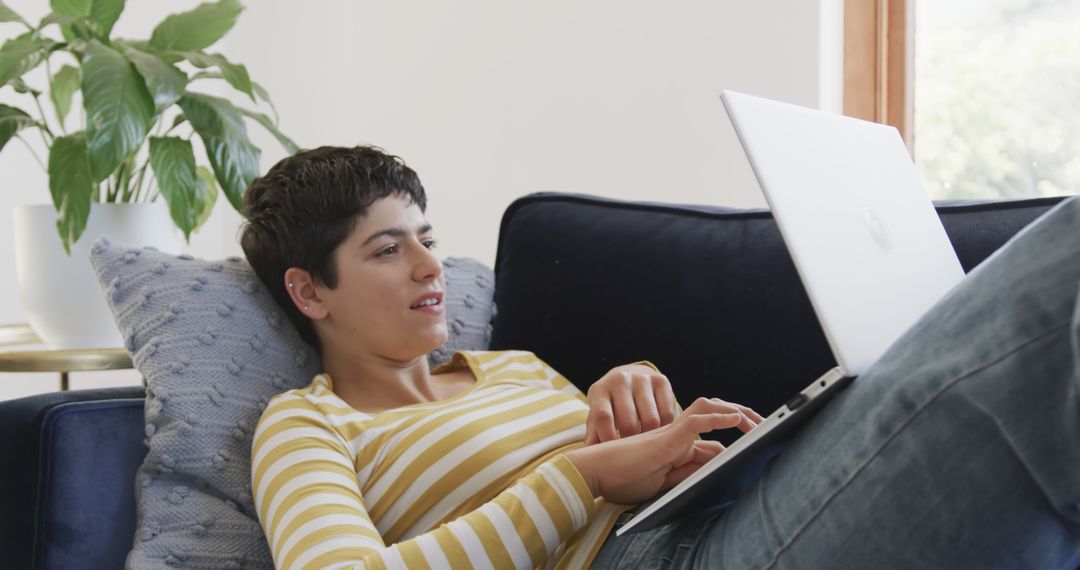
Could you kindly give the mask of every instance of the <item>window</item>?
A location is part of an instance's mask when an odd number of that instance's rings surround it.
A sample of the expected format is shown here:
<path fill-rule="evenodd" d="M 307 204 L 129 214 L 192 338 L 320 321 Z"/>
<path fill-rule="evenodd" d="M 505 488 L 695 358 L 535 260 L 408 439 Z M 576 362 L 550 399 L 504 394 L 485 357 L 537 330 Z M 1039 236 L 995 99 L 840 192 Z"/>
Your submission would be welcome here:
<path fill-rule="evenodd" d="M 1017 198 L 1080 193 L 1080 0 L 846 0 L 845 9 L 845 113 L 900 127 L 912 151 L 928 192 L 934 198 Z"/>
<path fill-rule="evenodd" d="M 916 161 L 930 195 L 945 198 L 993 197 L 1010 198 L 1080 193 L 1080 0 L 919 0 L 916 4 L 914 133 Z"/>

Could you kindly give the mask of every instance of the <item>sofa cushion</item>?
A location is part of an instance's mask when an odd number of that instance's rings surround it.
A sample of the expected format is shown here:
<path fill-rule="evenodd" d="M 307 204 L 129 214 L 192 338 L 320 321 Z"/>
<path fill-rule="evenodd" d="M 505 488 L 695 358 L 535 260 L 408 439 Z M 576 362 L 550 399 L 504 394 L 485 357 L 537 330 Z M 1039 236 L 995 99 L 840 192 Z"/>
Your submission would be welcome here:
<path fill-rule="evenodd" d="M 0 454 L 11 466 L 0 471 L 0 487 L 11 491 L 0 511 L 0 557 L 4 567 L 90 569 L 120 567 L 130 549 L 135 517 L 133 488 L 137 469 L 145 454 L 142 435 L 144 393 L 141 386 L 48 393 L 0 402 Z"/>
<path fill-rule="evenodd" d="M 306 385 L 321 368 L 316 353 L 305 344 L 244 260 L 208 261 L 116 244 L 104 236 L 93 245 L 91 259 L 134 364 L 146 380 L 145 433 L 149 450 L 139 472 L 136 494 L 138 518 L 134 546 L 126 563 L 133 568 L 186 567 L 190 568 L 271 567 L 270 554 L 252 504 L 250 484 L 250 453 L 252 432 L 263 409 L 273 394 Z M 452 340 L 428 357 L 435 364 L 450 356 L 452 348 L 485 349 L 488 344 L 494 282 L 490 270 L 473 260 L 453 259 L 445 261 L 447 281 L 446 316 Z"/>
<path fill-rule="evenodd" d="M 613 366 L 644 359 L 654 362 L 673 382 L 679 401 L 686 404 L 698 396 L 717 396 L 747 404 L 765 414 L 836 364 L 770 211 L 631 202 L 562 193 L 539 193 L 520 198 L 507 208 L 501 224 L 496 265 L 498 315 L 495 319 L 491 348 L 532 350 L 584 390 Z M 968 271 L 1020 229 L 1058 202 L 1059 198 L 983 203 L 939 203 L 938 211 L 964 269 Z M 718 434 L 721 441 L 738 434 Z"/>

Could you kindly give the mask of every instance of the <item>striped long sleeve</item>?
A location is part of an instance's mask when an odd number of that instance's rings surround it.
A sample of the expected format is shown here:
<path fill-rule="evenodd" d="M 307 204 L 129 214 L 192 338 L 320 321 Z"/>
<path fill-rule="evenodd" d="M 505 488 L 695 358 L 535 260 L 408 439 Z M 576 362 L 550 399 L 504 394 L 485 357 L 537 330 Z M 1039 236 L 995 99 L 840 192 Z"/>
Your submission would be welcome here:
<path fill-rule="evenodd" d="M 580 392 L 531 353 L 460 353 L 454 357 L 458 366 L 471 366 L 478 379 L 476 387 L 451 400 L 407 407 L 373 415 L 354 411 L 333 394 L 331 379 L 321 374 L 308 388 L 280 395 L 267 407 L 255 435 L 252 462 L 252 487 L 257 511 L 278 568 L 522 568 L 581 566 L 592 558 L 621 508 L 593 498 L 580 474 L 563 453 L 581 444 L 587 407 Z"/>

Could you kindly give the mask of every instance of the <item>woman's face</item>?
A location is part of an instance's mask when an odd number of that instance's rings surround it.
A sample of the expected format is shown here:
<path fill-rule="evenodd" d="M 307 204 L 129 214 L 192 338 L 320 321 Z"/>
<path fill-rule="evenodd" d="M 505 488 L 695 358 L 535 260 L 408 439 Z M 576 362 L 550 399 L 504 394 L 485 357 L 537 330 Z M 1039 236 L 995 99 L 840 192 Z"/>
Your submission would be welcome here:
<path fill-rule="evenodd" d="M 443 296 L 445 281 L 440 261 L 431 252 L 434 242 L 430 225 L 417 205 L 409 203 L 406 197 L 391 195 L 372 204 L 347 238 L 334 252 L 338 280 L 335 289 L 319 287 L 326 315 L 316 326 L 320 328 L 324 346 L 352 352 L 359 351 L 395 361 L 410 361 L 443 345 L 448 339 Z"/>

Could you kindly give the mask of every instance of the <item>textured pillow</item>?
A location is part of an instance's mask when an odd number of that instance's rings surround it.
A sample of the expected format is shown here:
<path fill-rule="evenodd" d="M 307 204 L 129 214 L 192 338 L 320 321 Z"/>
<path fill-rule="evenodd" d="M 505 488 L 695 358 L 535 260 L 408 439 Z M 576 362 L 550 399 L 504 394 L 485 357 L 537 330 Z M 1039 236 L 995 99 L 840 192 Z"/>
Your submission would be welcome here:
<path fill-rule="evenodd" d="M 272 568 L 271 556 L 253 508 L 250 485 L 250 452 L 253 430 L 263 409 L 274 394 L 307 385 L 321 367 L 316 353 L 304 343 L 244 259 L 234 257 L 218 262 L 124 246 L 102 237 L 92 247 L 91 260 L 136 368 L 148 384 L 145 412 L 148 453 L 137 475 L 137 532 L 126 564 L 132 568 Z M 445 260 L 448 343 L 428 356 L 433 366 L 443 362 L 457 349 L 486 349 L 490 341 L 494 286 L 493 272 L 472 259 L 453 258 Z"/>
<path fill-rule="evenodd" d="M 444 300 L 446 307 L 446 319 L 449 332 L 448 342 L 428 355 L 429 362 L 432 368 L 449 360 L 456 350 L 485 350 L 489 347 L 492 334 L 492 322 L 496 314 L 496 307 L 494 303 L 494 275 L 492 270 L 481 263 L 470 258 L 446 258 L 442 263 L 446 281 Z"/>

